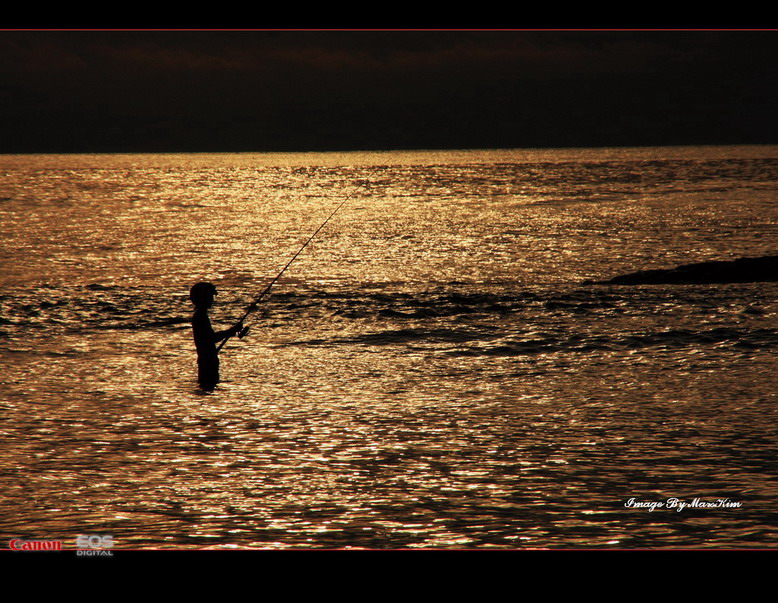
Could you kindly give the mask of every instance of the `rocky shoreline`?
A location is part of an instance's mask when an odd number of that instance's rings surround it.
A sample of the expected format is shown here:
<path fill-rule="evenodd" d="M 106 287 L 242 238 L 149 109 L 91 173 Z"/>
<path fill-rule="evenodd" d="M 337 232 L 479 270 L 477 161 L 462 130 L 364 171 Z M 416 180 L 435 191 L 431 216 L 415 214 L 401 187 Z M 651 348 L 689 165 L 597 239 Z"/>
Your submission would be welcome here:
<path fill-rule="evenodd" d="M 761 282 L 778 282 L 778 256 L 764 256 L 753 258 L 741 258 L 730 261 L 711 261 L 681 265 L 675 268 L 667 269 L 644 270 L 619 276 L 603 281 L 584 281 L 584 285 L 601 284 L 632 285 L 655 284 L 715 284 Z"/>

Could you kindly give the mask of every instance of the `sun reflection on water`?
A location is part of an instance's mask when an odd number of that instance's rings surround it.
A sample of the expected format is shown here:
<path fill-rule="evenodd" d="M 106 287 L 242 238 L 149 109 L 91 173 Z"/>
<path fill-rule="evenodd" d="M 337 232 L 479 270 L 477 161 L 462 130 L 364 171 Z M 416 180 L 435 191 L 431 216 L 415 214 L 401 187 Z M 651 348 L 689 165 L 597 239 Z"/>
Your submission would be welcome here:
<path fill-rule="evenodd" d="M 739 185 L 715 189 L 710 178 L 733 171 L 725 158 L 672 150 L 646 164 L 648 150 L 599 151 L 306 156 L 43 157 L 33 167 L 23 158 L 6 158 L 0 216 L 13 225 L 0 252 L 4 263 L 0 345 L 6 360 L 0 469 L 8 486 L 0 514 L 2 533 L 68 537 L 89 531 L 114 534 L 120 548 L 315 548 L 775 546 L 768 516 L 774 501 L 776 285 L 583 288 L 584 279 L 685 260 L 767 252 L 774 221 L 775 158 L 752 157 L 746 196 Z M 224 383 L 207 395 L 194 382 L 187 287 L 200 278 L 218 281 L 222 294 L 211 314 L 215 323 L 228 325 L 360 179 L 374 175 L 275 287 L 244 341 L 231 341 L 222 354 Z M 624 501 L 637 494 L 644 498 L 725 496 L 746 501 L 744 508 L 677 517 L 624 509 Z"/>

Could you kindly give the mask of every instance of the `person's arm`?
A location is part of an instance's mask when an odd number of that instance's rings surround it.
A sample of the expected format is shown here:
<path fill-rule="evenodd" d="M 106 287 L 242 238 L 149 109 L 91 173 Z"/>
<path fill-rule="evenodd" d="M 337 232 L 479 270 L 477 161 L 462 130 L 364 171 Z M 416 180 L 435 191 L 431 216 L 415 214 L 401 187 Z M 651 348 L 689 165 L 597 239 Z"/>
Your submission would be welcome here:
<path fill-rule="evenodd" d="M 213 333 L 213 340 L 215 344 L 229 337 L 236 335 L 241 331 L 243 327 L 242 323 L 238 323 L 235 325 L 225 330 L 216 332 Z"/>

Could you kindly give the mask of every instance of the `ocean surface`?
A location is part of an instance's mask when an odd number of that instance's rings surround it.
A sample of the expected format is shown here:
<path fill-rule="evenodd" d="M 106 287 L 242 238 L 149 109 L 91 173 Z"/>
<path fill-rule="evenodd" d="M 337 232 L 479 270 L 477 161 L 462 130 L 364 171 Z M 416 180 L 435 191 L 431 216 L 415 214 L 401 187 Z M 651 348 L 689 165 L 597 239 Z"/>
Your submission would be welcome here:
<path fill-rule="evenodd" d="M 582 284 L 642 269 L 671 268 L 684 263 L 775 254 L 778 219 L 778 146 L 281 154 L 0 155 L 0 218 L 2 222 L 0 312 L 0 548 L 11 539 L 58 539 L 71 549 L 79 535 L 112 535 L 115 549 L 298 548 L 777 548 L 778 479 L 778 283 L 620 286 Z M 222 383 L 211 393 L 198 389 L 188 290 L 196 281 L 211 280 L 221 291 L 210 317 L 216 328 L 228 328 L 344 199 L 343 206 L 287 270 L 248 320 L 250 336 L 229 341 L 221 353 Z"/>

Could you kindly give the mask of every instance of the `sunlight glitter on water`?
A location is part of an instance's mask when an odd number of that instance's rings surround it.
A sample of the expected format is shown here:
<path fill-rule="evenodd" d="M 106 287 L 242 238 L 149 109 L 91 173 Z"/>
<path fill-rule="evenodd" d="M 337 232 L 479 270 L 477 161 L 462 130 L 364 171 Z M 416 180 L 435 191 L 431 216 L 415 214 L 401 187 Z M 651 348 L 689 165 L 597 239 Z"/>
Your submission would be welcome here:
<path fill-rule="evenodd" d="M 14 225 L 0 250 L 4 267 L 0 343 L 5 363 L 0 471 L 9 485 L 0 512 L 2 534 L 72 537 L 87 530 L 114 534 L 120 548 L 318 548 L 775 546 L 769 514 L 775 497 L 776 394 L 774 387 L 778 310 L 775 283 L 714 286 L 582 287 L 581 281 L 648 267 L 772 252 L 778 156 L 774 147 L 310 155 L 55 156 L 2 158 L 1 219 Z M 193 369 L 188 288 L 196 280 L 213 280 L 222 291 L 211 317 L 220 327 L 234 320 L 329 214 L 350 193 L 350 201 L 279 282 L 252 321 L 252 336 L 228 344 L 222 355 L 223 384 L 210 395 L 198 390 Z M 623 507 L 629 497 L 731 497 L 745 506 L 678 518 Z"/>

